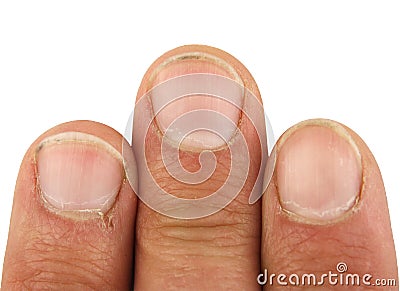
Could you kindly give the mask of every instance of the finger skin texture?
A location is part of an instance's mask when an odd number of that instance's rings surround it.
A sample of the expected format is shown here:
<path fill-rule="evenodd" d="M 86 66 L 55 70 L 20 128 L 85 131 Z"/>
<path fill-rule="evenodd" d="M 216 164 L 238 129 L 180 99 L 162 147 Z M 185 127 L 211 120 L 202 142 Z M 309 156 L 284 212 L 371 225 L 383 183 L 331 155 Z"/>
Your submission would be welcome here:
<path fill-rule="evenodd" d="M 59 125 L 46 132 L 34 142 L 25 155 L 20 170 L 16 186 L 7 247 L 4 264 L 2 290 L 127 290 L 131 284 L 132 260 L 134 233 L 134 222 L 136 211 L 136 196 L 127 182 L 123 182 L 115 203 L 107 213 L 83 219 L 76 217 L 68 217 L 54 213 L 44 203 L 38 190 L 35 156 L 38 144 L 46 137 L 59 133 L 72 131 L 85 133 L 97 136 L 107 142 L 117 150 L 121 152 L 122 137 L 114 130 L 102 124 L 88 121 L 76 121 Z"/>
<path fill-rule="evenodd" d="M 263 197 L 262 255 L 262 270 L 267 269 L 269 274 L 310 274 L 314 274 L 318 277 L 330 271 L 338 273 L 336 269 L 338 263 L 342 262 L 346 263 L 348 269 L 344 274 L 372 274 L 371 284 L 376 278 L 387 279 L 395 278 L 398 285 L 397 269 L 395 252 L 384 186 L 379 169 L 372 154 L 366 145 L 358 135 L 344 125 L 340 125 L 348 132 L 358 148 L 361 156 L 362 183 L 358 202 L 345 214 L 340 218 L 333 221 L 320 223 L 308 222 L 294 214 L 283 211 L 279 201 L 279 189 L 277 181 L 277 172 L 275 171 L 272 181 Z M 275 281 L 273 285 L 265 284 L 264 290 L 293 290 L 297 290 L 296 286 L 279 286 Z M 318 287 L 328 290 L 342 290 L 348 287 L 339 284 L 335 286 L 326 284 Z M 279 156 L 287 134 L 286 132 L 277 143 L 276 148 L 279 164 Z M 368 290 L 374 286 L 354 286 L 351 290 Z M 387 287 L 383 290 L 398 290 L 398 287 Z M 318 119 L 312 123 L 318 123 Z M 312 285 L 306 288 L 312 289 Z"/>
<path fill-rule="evenodd" d="M 210 216 L 192 220 L 175 219 L 159 214 L 139 200 L 138 209 L 136 243 L 135 290 L 260 290 L 255 279 L 259 269 L 260 247 L 260 202 L 249 206 L 248 198 L 260 164 L 260 145 L 257 135 L 246 119 L 242 118 L 240 126 L 248 141 L 251 162 L 248 178 L 242 190 L 232 203 L 222 210 Z M 217 161 L 217 167 L 212 177 L 203 184 L 190 187 L 171 178 L 165 170 L 159 153 L 160 143 L 160 132 L 154 123 L 152 128 L 145 142 L 151 144 L 147 152 L 149 168 L 158 184 L 172 195 L 185 198 L 204 197 L 211 194 L 223 184 L 229 172 L 230 164 L 229 151 L 225 149 L 214 151 Z M 257 87 L 249 72 L 236 59 L 224 52 L 214 48 L 203 46 L 185 46 L 173 50 L 160 57 L 149 69 L 144 77 L 138 93 L 138 99 L 154 86 L 150 81 L 161 63 L 172 56 L 192 52 L 209 54 L 222 59 L 234 68 L 246 86 L 260 99 Z M 197 152 L 179 151 L 182 164 L 192 170 L 196 170 L 199 164 Z M 200 68 L 196 71 L 208 73 L 207 68 Z M 179 71 L 176 75 L 186 72 Z M 146 190 L 145 186 L 139 188 Z"/>
<path fill-rule="evenodd" d="M 250 165 L 245 184 L 236 198 L 227 206 L 215 214 L 202 218 L 189 220 L 172 218 L 157 212 L 137 198 L 124 176 L 115 201 L 110 206 L 107 200 L 105 212 L 60 212 L 44 200 L 43 188 L 39 185 L 38 149 L 45 138 L 67 132 L 80 132 L 98 137 L 121 153 L 123 137 L 112 129 L 102 124 L 88 121 L 76 121 L 59 125 L 46 132 L 33 143 L 23 159 L 16 185 L 9 235 L 3 270 L 2 290 L 130 290 L 133 284 L 134 290 L 261 290 L 256 278 L 260 273 L 275 274 L 313 274 L 318 278 L 330 271 L 337 273 L 338 264 L 344 262 L 349 269 L 342 274 L 372 274 L 371 284 L 376 279 L 395 279 L 398 285 L 397 264 L 384 187 L 380 171 L 372 154 L 360 137 L 349 128 L 333 121 L 321 120 L 306 121 L 291 128 L 279 139 L 274 150 L 277 156 L 277 164 L 271 182 L 261 200 L 252 205 L 248 203 L 249 195 L 257 177 L 261 160 L 261 145 L 256 130 L 240 109 L 230 111 L 214 100 L 212 106 L 218 105 L 223 112 L 231 117 L 245 137 L 250 155 Z M 340 172 L 342 177 L 348 175 L 354 183 L 346 183 L 327 192 L 349 201 L 340 211 L 331 213 L 322 219 L 317 210 L 329 203 L 329 199 L 319 197 L 311 204 L 317 208 L 308 218 L 307 207 L 289 201 L 299 196 L 313 197 L 314 192 L 308 191 L 302 195 L 301 190 L 316 184 L 324 185 L 323 175 L 310 176 L 302 175 L 287 176 L 282 174 L 282 164 L 291 162 L 283 157 L 291 137 L 310 123 L 314 126 L 340 127 L 348 133 L 357 150 L 360 160 L 339 162 L 348 166 L 348 171 Z M 157 59 L 146 72 L 138 92 L 137 101 L 155 86 L 171 78 L 192 73 L 211 73 L 234 79 L 238 77 L 244 86 L 262 102 L 256 83 L 245 67 L 236 59 L 223 51 L 207 46 L 192 45 L 176 48 Z M 212 149 L 218 165 L 210 178 L 198 185 L 188 185 L 173 179 L 164 166 L 161 154 L 161 141 L 172 115 L 185 113 L 183 102 L 176 102 L 160 115 L 164 120 L 155 119 L 145 137 L 147 165 L 156 183 L 167 192 L 177 197 L 189 199 L 206 197 L 219 189 L 230 174 L 231 158 L 229 148 L 221 147 L 221 140 L 206 136 L 209 148 L 218 144 L 218 149 Z M 179 150 L 180 163 L 188 170 L 194 172 L 200 168 L 198 145 L 199 134 Z M 313 289 L 313 286 L 279 286 L 276 277 L 261 287 L 265 290 L 282 290 Z M 165 69 L 162 65 L 172 57 L 192 54 L 193 60 L 183 59 Z M 212 56 L 225 62 L 230 68 L 204 62 L 201 55 Z M 351 287 L 341 284 L 331 285 L 326 279 L 320 290 L 343 290 Z M 319 181 L 309 181 L 306 187 L 289 184 L 282 188 L 282 181 L 300 183 L 304 177 Z M 349 290 L 369 290 L 377 286 L 354 286 Z M 198 96 L 191 100 L 201 107 L 205 102 Z M 360 186 L 354 201 L 350 199 L 359 180 Z M 353 175 L 359 161 L 361 174 Z M 146 181 L 139 186 L 139 191 L 146 191 Z M 396 286 L 388 287 L 383 290 L 399 290 Z M 49 197 L 57 199 L 66 194 L 58 194 Z M 47 181 L 51 190 L 55 189 L 51 181 Z M 226 192 L 236 190 L 234 184 Z M 135 112 L 135 124 L 140 124 Z M 70 195 L 79 201 L 80 195 Z M 53 169 L 52 165 L 43 169 Z"/>

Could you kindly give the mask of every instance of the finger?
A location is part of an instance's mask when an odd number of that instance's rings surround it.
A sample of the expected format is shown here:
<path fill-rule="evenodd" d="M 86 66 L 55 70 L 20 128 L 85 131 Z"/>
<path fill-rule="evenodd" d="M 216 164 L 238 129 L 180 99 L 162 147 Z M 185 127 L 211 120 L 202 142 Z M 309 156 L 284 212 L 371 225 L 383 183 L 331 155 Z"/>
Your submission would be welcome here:
<path fill-rule="evenodd" d="M 277 156 L 275 172 L 271 184 L 263 198 L 262 265 L 263 274 L 260 279 L 267 280 L 265 288 L 279 289 L 280 284 L 264 274 L 286 274 L 285 283 L 294 287 L 320 285 L 328 289 L 343 289 L 346 284 L 357 286 L 363 290 L 370 288 L 374 284 L 394 284 L 388 279 L 397 279 L 396 259 L 385 192 L 380 172 L 371 152 L 358 135 L 348 128 L 333 121 L 316 119 L 303 122 L 286 131 L 278 142 L 275 149 Z M 308 283 L 307 277 L 301 286 L 303 274 L 312 274 L 316 276 Z M 288 278 L 292 274 L 299 274 L 300 282 L 294 275 L 291 283 Z M 333 277 L 325 277 L 330 271 Z"/>
<path fill-rule="evenodd" d="M 132 257 L 136 197 L 130 187 L 125 181 L 120 151 L 122 143 L 122 137 L 111 128 L 98 123 L 86 121 L 76 121 L 57 126 L 43 134 L 28 150 L 22 163 L 16 185 L 9 235 L 5 257 L 2 286 L 6 290 L 62 290 L 66 289 L 115 290 L 127 289 L 131 283 Z"/>
<path fill-rule="evenodd" d="M 243 65 L 225 52 L 206 46 L 184 46 L 171 51 L 159 58 L 148 70 L 140 87 L 136 106 L 133 136 L 136 156 L 140 170 L 139 193 L 141 200 L 138 205 L 135 280 L 135 290 L 175 290 L 179 289 L 212 290 L 251 290 L 259 288 L 254 280 L 259 267 L 260 203 L 248 205 L 249 195 L 257 178 L 261 161 L 261 145 L 255 127 L 244 113 L 246 107 L 253 107 L 256 99 L 258 113 L 263 118 L 259 94 L 255 82 Z M 215 156 L 216 162 L 215 169 L 210 177 L 202 176 L 201 182 L 192 180 L 191 174 L 204 174 Z M 199 198 L 209 197 L 216 192 L 218 198 L 209 204 L 200 204 Z M 245 138 L 245 143 L 238 155 L 239 137 L 238 128 Z M 243 88 L 255 93 L 257 97 L 244 99 Z M 235 193 L 239 194 L 225 209 L 223 204 Z M 212 94 L 228 95 L 229 102 L 223 98 L 218 98 Z M 151 120 L 148 132 L 144 120 Z M 200 155 L 202 150 L 208 150 L 208 154 Z M 194 90 L 191 95 L 185 95 L 190 89 Z M 183 135 L 195 127 L 196 131 Z M 172 196 L 188 200 L 175 200 Z M 184 97 L 169 100 L 173 96 Z M 157 114 L 154 121 L 151 114 Z M 245 160 L 247 151 L 250 156 Z M 163 195 L 164 191 L 172 195 Z"/>

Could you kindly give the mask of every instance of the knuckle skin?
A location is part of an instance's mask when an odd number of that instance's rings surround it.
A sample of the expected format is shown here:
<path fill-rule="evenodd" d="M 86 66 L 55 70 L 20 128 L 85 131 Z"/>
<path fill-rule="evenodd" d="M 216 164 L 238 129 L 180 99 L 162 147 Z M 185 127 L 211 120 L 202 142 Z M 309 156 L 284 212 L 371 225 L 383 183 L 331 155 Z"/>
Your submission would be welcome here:
<path fill-rule="evenodd" d="M 259 217 L 259 205 L 246 206 L 235 201 L 230 205 L 213 215 L 201 219 L 185 220 L 170 218 L 157 213 L 143 204 L 139 204 L 136 232 L 136 264 L 151 265 L 153 269 L 160 276 L 151 283 L 159 286 L 163 286 L 163 290 L 178 290 L 194 286 L 194 282 L 197 282 L 194 290 L 199 287 L 203 290 L 233 290 L 238 289 L 238 284 L 242 286 L 246 285 L 248 290 L 253 290 L 256 274 L 259 270 L 258 261 L 260 257 L 259 250 L 259 226 L 256 222 Z M 135 270 L 135 278 L 141 279 L 147 275 L 140 268 Z M 248 209 L 241 211 L 246 207 L 253 207 L 252 211 Z"/>

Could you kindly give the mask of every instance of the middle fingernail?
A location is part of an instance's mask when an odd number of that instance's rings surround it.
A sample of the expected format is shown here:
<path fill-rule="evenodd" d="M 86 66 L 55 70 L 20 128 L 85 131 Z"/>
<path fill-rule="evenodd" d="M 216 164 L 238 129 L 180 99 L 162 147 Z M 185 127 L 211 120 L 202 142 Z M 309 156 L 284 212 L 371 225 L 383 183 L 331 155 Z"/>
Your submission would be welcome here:
<path fill-rule="evenodd" d="M 240 77 L 232 66 L 218 57 L 205 53 L 191 52 L 171 57 L 165 61 L 155 70 L 152 81 L 154 85 L 161 84 L 153 89 L 150 96 L 157 123 L 160 130 L 168 139 L 190 149 L 216 149 L 224 146 L 235 135 L 240 119 L 244 96 Z M 196 131 L 191 132 L 182 139 L 182 135 L 185 129 L 196 127 Z M 171 96 L 176 96 L 175 100 L 170 101 Z"/>

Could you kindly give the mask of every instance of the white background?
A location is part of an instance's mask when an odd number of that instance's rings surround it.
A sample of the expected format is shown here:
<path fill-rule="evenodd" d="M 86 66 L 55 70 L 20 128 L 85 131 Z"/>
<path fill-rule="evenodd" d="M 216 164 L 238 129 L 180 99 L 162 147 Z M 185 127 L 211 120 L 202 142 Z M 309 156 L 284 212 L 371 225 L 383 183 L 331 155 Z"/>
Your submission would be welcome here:
<path fill-rule="evenodd" d="M 400 1 L 339 1 L 192 1 L 69 1 L 0 1 L 0 127 L 1 131 L 0 196 L 0 263 L 5 250 L 14 187 L 20 163 L 27 148 L 45 130 L 60 123 L 77 119 L 90 119 L 107 124 L 122 132 L 133 105 L 137 88 L 146 69 L 160 54 L 179 45 L 195 43 L 212 45 L 228 51 L 244 63 L 253 74 L 263 95 L 265 106 L 277 136 L 290 126 L 304 119 L 319 117 L 331 118 L 346 124 L 359 133 L 373 151 L 380 166 L 386 187 L 395 239 L 398 248 L 400 243 L 400 217 L 399 138 L 400 110 L 397 100 L 400 96 Z"/>

